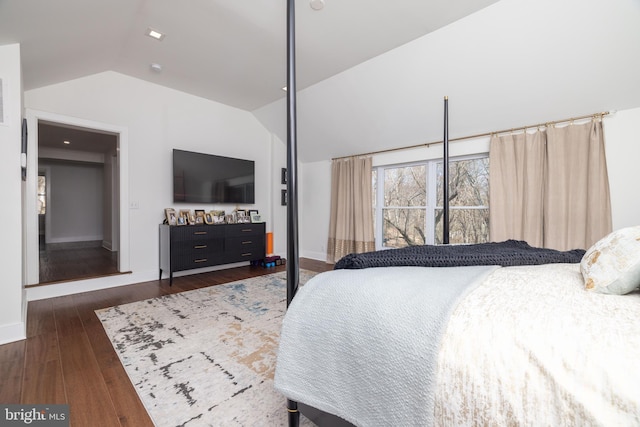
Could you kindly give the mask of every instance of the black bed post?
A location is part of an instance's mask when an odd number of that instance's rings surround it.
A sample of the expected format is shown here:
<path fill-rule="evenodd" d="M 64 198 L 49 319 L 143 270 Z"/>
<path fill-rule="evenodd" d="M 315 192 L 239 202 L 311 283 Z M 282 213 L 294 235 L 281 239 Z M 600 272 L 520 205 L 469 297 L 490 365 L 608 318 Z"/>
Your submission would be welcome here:
<path fill-rule="evenodd" d="M 444 96 L 444 124 L 443 153 L 443 244 L 449 244 L 449 148 L 448 125 L 448 97 Z"/>
<path fill-rule="evenodd" d="M 294 0 L 287 0 L 287 171 L 288 175 L 287 184 L 287 259 L 287 308 L 290 304 L 298 290 L 299 278 L 298 237 L 298 209 L 297 176 L 296 103 L 295 47 L 295 15 Z M 288 423 L 289 427 L 299 427 L 299 414 L 297 406 L 297 402 L 287 399 Z"/>

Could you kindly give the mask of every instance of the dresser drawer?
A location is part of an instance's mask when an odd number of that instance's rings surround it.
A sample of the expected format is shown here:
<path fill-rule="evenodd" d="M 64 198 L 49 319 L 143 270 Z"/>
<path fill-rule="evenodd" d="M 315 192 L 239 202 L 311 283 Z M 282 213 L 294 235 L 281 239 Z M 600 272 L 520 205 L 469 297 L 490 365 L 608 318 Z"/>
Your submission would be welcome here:
<path fill-rule="evenodd" d="M 184 241 L 191 241 L 204 240 L 219 237 L 224 237 L 224 228 L 211 225 L 206 226 L 175 226 L 171 228 L 171 237 L 173 242 Z"/>
<path fill-rule="evenodd" d="M 254 224 L 248 223 L 246 224 L 232 224 L 227 226 L 226 232 L 226 236 L 229 237 L 249 236 L 254 235 L 264 235 L 265 231 L 265 223 L 258 223 Z"/>
<path fill-rule="evenodd" d="M 173 271 L 179 271 L 200 268 L 219 264 L 221 260 L 221 256 L 219 255 L 212 256 L 211 254 L 186 254 L 172 257 L 171 262 Z"/>
<path fill-rule="evenodd" d="M 225 240 L 225 252 L 228 252 L 236 254 L 243 252 L 259 250 L 263 250 L 265 245 L 265 239 L 263 235 L 256 236 L 246 235 L 248 236 L 234 237 L 227 237 Z"/>
<path fill-rule="evenodd" d="M 224 256 L 225 258 L 225 263 L 231 263 L 247 261 L 258 260 L 264 258 L 264 248 L 257 250 L 257 249 L 240 252 L 237 253 L 225 252 Z"/>
<path fill-rule="evenodd" d="M 220 238 L 216 239 L 208 239 L 200 239 L 188 241 L 177 241 L 172 243 L 172 253 L 177 256 L 193 253 L 198 256 L 205 254 L 212 254 L 224 252 L 224 239 Z"/>

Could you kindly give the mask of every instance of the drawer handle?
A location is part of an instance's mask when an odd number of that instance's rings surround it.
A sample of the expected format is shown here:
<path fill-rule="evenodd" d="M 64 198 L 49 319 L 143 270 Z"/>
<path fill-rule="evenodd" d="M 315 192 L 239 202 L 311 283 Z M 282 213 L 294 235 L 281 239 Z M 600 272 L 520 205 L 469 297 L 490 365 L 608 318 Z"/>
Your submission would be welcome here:
<path fill-rule="evenodd" d="M 197 259 L 193 261 L 196 263 L 200 263 L 205 262 L 207 261 L 206 257 L 205 259 Z"/>
<path fill-rule="evenodd" d="M 193 247 L 196 249 L 200 249 L 207 248 L 207 245 L 197 245 Z"/>
<path fill-rule="evenodd" d="M 197 232 L 194 232 L 194 235 L 206 235 L 207 233 L 207 231 L 201 231 Z"/>
<path fill-rule="evenodd" d="M 244 241 L 242 242 L 243 246 L 245 244 L 251 244 L 254 242 L 250 241 Z"/>
<path fill-rule="evenodd" d="M 253 254 L 251 253 L 244 253 L 240 255 L 244 257 L 248 256 L 250 256 Z"/>
<path fill-rule="evenodd" d="M 243 229 L 240 231 L 245 232 L 251 232 L 254 230 L 252 229 Z"/>

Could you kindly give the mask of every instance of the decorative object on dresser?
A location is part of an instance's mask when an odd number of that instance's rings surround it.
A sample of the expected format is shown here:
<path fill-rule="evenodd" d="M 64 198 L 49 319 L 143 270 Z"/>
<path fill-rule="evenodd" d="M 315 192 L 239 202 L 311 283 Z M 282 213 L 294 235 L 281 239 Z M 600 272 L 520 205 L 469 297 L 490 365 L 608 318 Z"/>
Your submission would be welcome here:
<path fill-rule="evenodd" d="M 205 213 L 205 211 L 200 209 L 196 209 L 195 212 L 195 223 L 198 224 L 203 224 L 205 221 L 205 217 L 204 219 Z"/>
<path fill-rule="evenodd" d="M 221 224 L 225 223 L 225 211 L 223 210 L 213 210 L 212 209 L 211 214 L 213 217 L 213 223 L 216 224 Z"/>
<path fill-rule="evenodd" d="M 259 223 L 263 222 L 261 215 L 260 215 L 258 210 L 248 210 L 251 223 Z"/>
<path fill-rule="evenodd" d="M 160 224 L 160 281 L 162 278 L 162 271 L 168 271 L 171 286 L 174 272 L 245 261 L 262 260 L 265 256 L 265 223 L 242 223 L 240 224 L 203 225 L 195 225 L 184 227 L 175 227 L 164 224 Z"/>
<path fill-rule="evenodd" d="M 177 225 L 177 215 L 175 209 L 171 208 L 166 208 L 165 211 L 165 218 L 166 222 L 170 225 Z"/>

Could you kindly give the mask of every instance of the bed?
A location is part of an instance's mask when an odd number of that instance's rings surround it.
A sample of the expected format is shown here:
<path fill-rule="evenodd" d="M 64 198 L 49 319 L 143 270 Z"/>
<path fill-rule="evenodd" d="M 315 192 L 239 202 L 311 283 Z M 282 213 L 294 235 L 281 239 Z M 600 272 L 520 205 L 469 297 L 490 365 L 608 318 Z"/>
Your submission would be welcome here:
<path fill-rule="evenodd" d="M 301 287 L 289 308 L 283 324 L 275 381 L 276 389 L 310 413 L 311 418 L 322 424 L 317 414 L 330 414 L 358 426 L 417 425 L 640 425 L 640 332 L 640 292 L 634 291 L 626 295 L 608 295 L 585 291 L 584 280 L 577 262 L 519 266 L 423 267 L 410 266 L 336 270 L 320 274 Z M 435 318 L 429 317 L 436 294 L 455 287 L 448 305 L 438 301 L 439 311 Z M 335 425 L 335 418 L 326 425 Z"/>
<path fill-rule="evenodd" d="M 435 249 L 436 257 L 420 252 L 434 248 L 408 248 L 403 251 L 349 256 L 336 270 L 319 274 L 299 289 L 295 45 L 295 21 L 294 0 L 287 0 L 287 186 L 287 313 L 283 322 L 274 381 L 275 388 L 286 397 L 290 427 L 298 426 L 300 411 L 319 426 L 340 426 L 576 425 L 640 425 L 640 271 L 640 226 L 611 233 L 586 251 L 566 253 L 552 260 L 543 256 L 533 261 L 503 262 L 493 259 L 497 248 L 491 243 L 452 265 L 447 246 Z M 448 101 L 445 96 L 443 181 L 448 183 Z M 444 185 L 443 242 L 448 243 L 448 187 Z"/>

